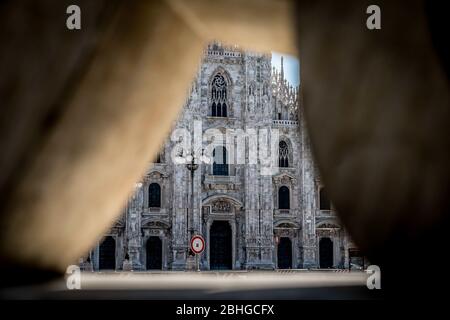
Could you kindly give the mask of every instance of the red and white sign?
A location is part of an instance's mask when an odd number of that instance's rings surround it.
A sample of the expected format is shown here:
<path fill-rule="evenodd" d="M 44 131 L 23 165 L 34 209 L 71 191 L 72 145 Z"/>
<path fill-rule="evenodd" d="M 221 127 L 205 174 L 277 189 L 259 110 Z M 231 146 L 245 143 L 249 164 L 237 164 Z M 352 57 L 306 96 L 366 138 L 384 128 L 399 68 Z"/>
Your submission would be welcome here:
<path fill-rule="evenodd" d="M 205 241 L 202 236 L 198 235 L 196 235 L 192 237 L 191 242 L 191 249 L 195 254 L 199 254 L 203 252 L 205 248 Z"/>

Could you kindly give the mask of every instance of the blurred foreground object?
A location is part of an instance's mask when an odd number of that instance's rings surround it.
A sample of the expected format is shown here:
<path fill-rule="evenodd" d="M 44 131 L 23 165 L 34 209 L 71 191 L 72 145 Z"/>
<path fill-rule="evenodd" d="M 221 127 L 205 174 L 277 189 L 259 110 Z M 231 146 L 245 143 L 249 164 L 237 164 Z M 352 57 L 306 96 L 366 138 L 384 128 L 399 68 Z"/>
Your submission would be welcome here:
<path fill-rule="evenodd" d="M 443 266 L 444 252 L 448 251 L 448 242 L 450 187 L 450 125 L 449 83 L 446 72 L 448 48 L 443 45 L 447 42 L 444 11 L 437 2 L 425 3 L 421 1 L 380 1 L 376 3 L 381 9 L 381 30 L 368 30 L 365 26 L 366 17 L 365 8 L 373 3 L 366 1 L 349 1 L 344 5 L 330 1 L 316 1 L 312 4 L 298 4 L 298 42 L 302 64 L 301 68 L 306 122 L 309 129 L 312 146 L 325 184 L 341 218 L 356 242 L 368 255 L 372 263 L 380 264 L 384 278 L 400 288 L 417 287 L 426 282 L 430 284 L 445 280 L 439 273 L 418 277 L 422 268 Z"/>
<path fill-rule="evenodd" d="M 37 4 L 9 1 L 0 5 L 0 36 L 5 49 L 0 51 L 1 83 L 0 147 L 3 153 L 0 161 L 1 218 L 0 260 L 3 269 L 17 270 L 21 267 L 59 272 L 83 254 L 118 215 L 134 183 L 146 169 L 147 161 L 154 156 L 177 114 L 196 68 L 204 43 L 214 38 L 260 51 L 275 51 L 296 54 L 290 3 L 286 1 L 179 1 L 173 0 L 139 4 L 116 1 L 79 1 L 83 17 L 82 31 L 71 32 L 65 29 L 65 8 L 71 3 L 47 1 Z M 328 1 L 304 2 L 297 4 L 297 27 L 306 120 L 315 155 L 331 198 L 357 244 L 367 252 L 372 263 L 379 263 L 389 279 L 408 266 L 407 275 L 414 274 L 413 266 L 423 266 L 448 251 L 446 233 L 448 226 L 450 141 L 448 80 L 434 43 L 424 5 L 421 1 L 400 3 L 380 2 L 382 30 L 367 30 L 366 25 L 368 2 L 352 1 L 344 4 Z"/>
<path fill-rule="evenodd" d="M 23 281 L 39 279 L 32 271 L 42 270 L 59 273 L 87 252 L 99 237 L 120 214 L 122 207 L 134 185 L 147 168 L 148 160 L 154 157 L 182 105 L 206 43 L 215 38 L 234 43 L 240 43 L 260 52 L 274 50 L 294 54 L 295 39 L 290 17 L 292 9 L 287 1 L 189 1 L 175 1 L 130 2 L 100 1 L 77 1 L 82 17 L 81 30 L 70 31 L 66 27 L 66 11 L 69 1 L 43 1 L 36 3 L 29 1 L 8 1 L 0 5 L 0 35 L 3 45 L 0 55 L 0 100 L 2 104 L 0 119 L 0 147 L 2 151 L 0 162 L 0 264 L 7 281 L 18 281 L 11 274 L 18 273 Z"/>
<path fill-rule="evenodd" d="M 246 271 L 219 272 L 215 271 L 197 272 L 186 272 L 166 271 L 130 273 L 124 272 L 97 273 L 85 272 L 80 275 L 80 290 L 71 290 L 67 288 L 66 279 L 59 279 L 37 286 L 16 288 L 0 293 L 0 298 L 15 299 L 114 299 L 154 299 L 185 300 L 248 299 L 252 300 L 267 299 L 334 299 L 378 299 L 380 292 L 370 291 L 365 287 L 368 275 L 364 272 L 305 271 L 284 270 L 280 272 Z"/>

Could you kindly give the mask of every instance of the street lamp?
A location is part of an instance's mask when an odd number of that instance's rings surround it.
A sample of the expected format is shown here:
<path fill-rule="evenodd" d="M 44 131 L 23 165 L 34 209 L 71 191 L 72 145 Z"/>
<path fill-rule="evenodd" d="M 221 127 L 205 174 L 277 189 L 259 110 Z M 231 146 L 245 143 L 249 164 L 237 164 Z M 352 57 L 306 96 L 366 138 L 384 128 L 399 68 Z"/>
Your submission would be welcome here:
<path fill-rule="evenodd" d="M 190 237 L 188 235 L 188 242 L 194 236 L 194 231 L 197 232 L 197 230 L 194 226 L 194 172 L 199 168 L 198 160 L 203 161 L 209 164 L 210 159 L 203 155 L 203 150 L 199 159 L 196 154 L 196 153 L 193 149 L 190 154 L 186 158 L 186 168 L 190 171 L 191 187 L 191 200 L 190 198 L 191 206 L 191 213 L 189 217 L 188 215 L 188 220 L 187 233 Z M 197 272 L 199 270 L 198 258 L 196 254 L 196 258 Z M 188 252 L 189 254 L 191 250 L 188 246 Z"/>
<path fill-rule="evenodd" d="M 196 160 L 197 158 L 194 152 L 190 153 L 192 154 L 186 157 L 186 159 L 187 165 L 186 163 L 187 168 L 190 172 L 191 184 L 191 200 L 190 198 L 191 206 L 191 213 L 189 217 L 188 218 L 188 235 L 189 233 L 191 238 L 193 236 L 194 228 L 194 178 L 194 174 L 197 169 L 198 169 L 199 165 Z"/>

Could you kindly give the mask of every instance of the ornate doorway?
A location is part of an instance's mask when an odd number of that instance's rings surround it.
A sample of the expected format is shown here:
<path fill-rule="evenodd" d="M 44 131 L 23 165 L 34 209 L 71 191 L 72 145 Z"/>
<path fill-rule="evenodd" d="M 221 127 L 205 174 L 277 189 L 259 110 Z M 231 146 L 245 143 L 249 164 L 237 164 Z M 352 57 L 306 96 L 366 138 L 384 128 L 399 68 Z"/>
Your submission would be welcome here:
<path fill-rule="evenodd" d="M 162 268 L 162 242 L 160 238 L 156 236 L 152 236 L 148 238 L 146 246 L 146 269 L 149 270 L 161 270 Z"/>
<path fill-rule="evenodd" d="M 227 270 L 232 269 L 232 231 L 230 226 L 227 221 L 214 221 L 211 226 L 210 233 L 210 270 Z"/>
<path fill-rule="evenodd" d="M 110 236 L 107 236 L 100 245 L 99 250 L 99 269 L 102 270 L 115 270 L 116 262 L 115 258 L 116 244 L 114 238 Z"/>
<path fill-rule="evenodd" d="M 327 237 L 324 237 L 320 239 L 319 246 L 319 248 L 320 268 L 332 268 L 333 266 L 333 243 L 331 239 Z"/>
<path fill-rule="evenodd" d="M 292 243 L 289 237 L 281 237 L 278 245 L 277 260 L 277 265 L 278 269 L 291 269 L 292 267 Z"/>

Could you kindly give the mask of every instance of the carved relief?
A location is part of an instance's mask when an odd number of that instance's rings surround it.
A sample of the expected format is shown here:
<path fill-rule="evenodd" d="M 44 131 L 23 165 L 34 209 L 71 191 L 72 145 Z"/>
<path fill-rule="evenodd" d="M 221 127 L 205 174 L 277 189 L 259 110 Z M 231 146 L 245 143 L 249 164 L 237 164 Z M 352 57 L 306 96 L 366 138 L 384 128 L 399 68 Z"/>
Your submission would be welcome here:
<path fill-rule="evenodd" d="M 324 223 L 320 224 L 317 228 L 318 229 L 339 229 L 339 226 L 336 225 L 331 223 Z"/>
<path fill-rule="evenodd" d="M 289 175 L 285 174 L 283 174 L 281 175 L 275 176 L 273 179 L 275 184 L 278 186 L 281 185 L 289 185 L 296 184 L 297 180 Z"/>
<path fill-rule="evenodd" d="M 222 213 L 223 212 L 227 213 L 231 212 L 231 206 L 229 202 L 222 200 L 217 200 L 219 201 L 215 201 L 212 206 L 212 211 L 214 212 L 218 212 Z"/>
<path fill-rule="evenodd" d="M 316 235 L 320 237 L 325 237 L 338 236 L 340 232 L 340 227 L 334 224 L 330 223 L 323 223 L 316 227 Z"/>

